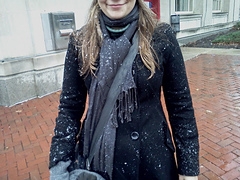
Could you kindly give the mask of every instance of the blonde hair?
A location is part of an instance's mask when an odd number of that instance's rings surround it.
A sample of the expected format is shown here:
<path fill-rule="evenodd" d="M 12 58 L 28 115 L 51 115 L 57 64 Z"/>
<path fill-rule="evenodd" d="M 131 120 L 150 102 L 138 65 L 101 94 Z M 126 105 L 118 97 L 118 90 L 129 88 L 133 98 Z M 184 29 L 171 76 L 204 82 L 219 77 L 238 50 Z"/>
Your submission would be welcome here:
<path fill-rule="evenodd" d="M 99 18 L 100 8 L 97 0 L 93 0 L 92 5 L 91 3 L 90 11 L 87 22 L 80 34 L 77 38 L 81 45 L 80 52 L 81 50 L 82 67 L 81 71 L 82 75 L 86 75 L 90 72 L 94 74 L 96 67 L 96 59 L 98 58 L 103 38 L 99 22 Z M 137 0 L 139 7 L 139 19 L 138 23 L 139 41 L 139 50 L 141 58 L 144 64 L 151 72 L 150 79 L 154 75 L 156 67 L 158 67 L 158 65 L 154 58 L 157 58 L 156 54 L 151 45 L 151 41 L 154 30 L 157 24 L 157 20 L 156 16 L 145 4 L 142 0 Z"/>

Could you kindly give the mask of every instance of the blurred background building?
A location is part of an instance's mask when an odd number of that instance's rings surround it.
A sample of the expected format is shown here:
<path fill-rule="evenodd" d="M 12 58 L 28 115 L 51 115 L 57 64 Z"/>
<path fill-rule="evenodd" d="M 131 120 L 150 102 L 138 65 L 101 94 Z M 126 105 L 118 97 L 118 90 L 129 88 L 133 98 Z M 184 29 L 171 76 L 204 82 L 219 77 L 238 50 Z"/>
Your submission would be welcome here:
<path fill-rule="evenodd" d="M 91 3 L 92 2 L 88 0 L 0 0 L 0 105 L 5 106 L 10 106 L 34 98 L 43 96 L 61 89 L 63 74 L 63 67 L 69 33 L 82 27 L 86 21 L 87 14 Z M 146 0 L 145 2 L 157 15 L 160 21 L 170 23 L 175 30 L 179 43 L 182 44 L 199 39 L 214 33 L 230 29 L 239 19 L 240 0 Z"/>

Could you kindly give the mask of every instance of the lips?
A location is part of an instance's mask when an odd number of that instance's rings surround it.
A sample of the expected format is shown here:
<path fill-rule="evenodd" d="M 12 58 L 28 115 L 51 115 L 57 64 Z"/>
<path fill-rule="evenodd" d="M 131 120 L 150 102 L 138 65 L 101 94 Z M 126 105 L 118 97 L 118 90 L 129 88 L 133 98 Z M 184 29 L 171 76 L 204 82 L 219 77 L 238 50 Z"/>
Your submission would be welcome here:
<path fill-rule="evenodd" d="M 107 5 L 114 9 L 117 9 L 122 7 L 125 3 L 123 4 L 111 4 Z"/>
<path fill-rule="evenodd" d="M 122 6 L 124 4 L 111 4 L 113 5 L 108 5 L 111 6 Z"/>

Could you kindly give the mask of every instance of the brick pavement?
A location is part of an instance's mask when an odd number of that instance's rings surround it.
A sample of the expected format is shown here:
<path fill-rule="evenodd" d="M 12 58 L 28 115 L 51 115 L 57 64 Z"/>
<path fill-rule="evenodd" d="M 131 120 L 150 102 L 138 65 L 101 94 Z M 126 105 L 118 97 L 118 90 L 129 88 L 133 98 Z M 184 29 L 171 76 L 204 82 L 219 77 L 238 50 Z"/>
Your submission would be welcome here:
<path fill-rule="evenodd" d="M 213 55 L 209 54 L 207 55 L 201 55 L 191 60 L 186 62 L 187 71 L 191 90 L 200 137 L 200 160 L 201 174 L 199 179 L 225 179 L 223 180 L 240 179 L 240 173 L 240 56 L 235 56 Z"/>
<path fill-rule="evenodd" d="M 202 54 L 186 62 L 186 67 L 190 85 L 195 111 L 200 137 L 200 169 L 201 173 L 199 177 L 200 180 L 209 179 L 216 179 L 233 180 L 240 179 L 240 98 L 240 56 Z M 50 143 L 57 114 L 58 102 L 60 91 L 41 98 L 37 98 L 11 107 L 0 107 L 0 180 L 6 180 L 49 179 L 48 164 L 48 159 Z"/>

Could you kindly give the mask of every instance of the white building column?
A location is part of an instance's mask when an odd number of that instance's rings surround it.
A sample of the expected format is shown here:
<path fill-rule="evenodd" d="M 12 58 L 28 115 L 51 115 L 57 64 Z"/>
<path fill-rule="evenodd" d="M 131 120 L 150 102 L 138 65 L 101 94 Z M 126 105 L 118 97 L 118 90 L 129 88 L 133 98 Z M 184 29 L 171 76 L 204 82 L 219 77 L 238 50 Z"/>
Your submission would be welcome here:
<path fill-rule="evenodd" d="M 203 14 L 204 10 L 204 7 L 207 7 L 205 6 L 204 5 L 204 0 L 196 0 L 198 1 L 195 0 L 194 3 L 194 7 L 193 12 L 194 14 L 198 14 L 202 15 L 201 21 L 201 25 L 202 27 L 206 18 L 205 17 L 204 15 L 203 17 L 204 12 Z"/>
<path fill-rule="evenodd" d="M 203 0 L 203 9 L 202 14 L 203 12 L 202 16 L 203 14 L 202 22 L 202 26 L 205 26 L 212 25 L 212 15 L 213 1 L 211 0 Z"/>
<path fill-rule="evenodd" d="M 174 7 L 176 6 L 171 4 L 171 0 L 168 1 L 164 0 L 160 0 L 160 20 L 161 22 L 165 22 L 170 24 L 170 20 L 171 14 L 170 10 L 171 6 L 175 6 Z"/>
<path fill-rule="evenodd" d="M 225 4 L 229 6 L 222 6 L 228 9 L 226 9 L 228 13 L 228 22 L 233 22 L 234 20 L 234 11 L 235 7 L 233 7 L 235 3 L 235 0 L 224 0 L 224 3 L 227 3 Z"/>
<path fill-rule="evenodd" d="M 234 14 L 233 19 L 234 21 L 238 21 L 239 19 L 239 10 L 240 0 L 235 0 L 234 5 Z"/>
<path fill-rule="evenodd" d="M 239 8 L 240 0 L 229 0 L 227 1 L 231 1 L 229 3 L 229 11 L 228 22 L 237 21 L 239 20 Z M 227 0 L 225 0 L 223 0 L 225 1 Z"/>

